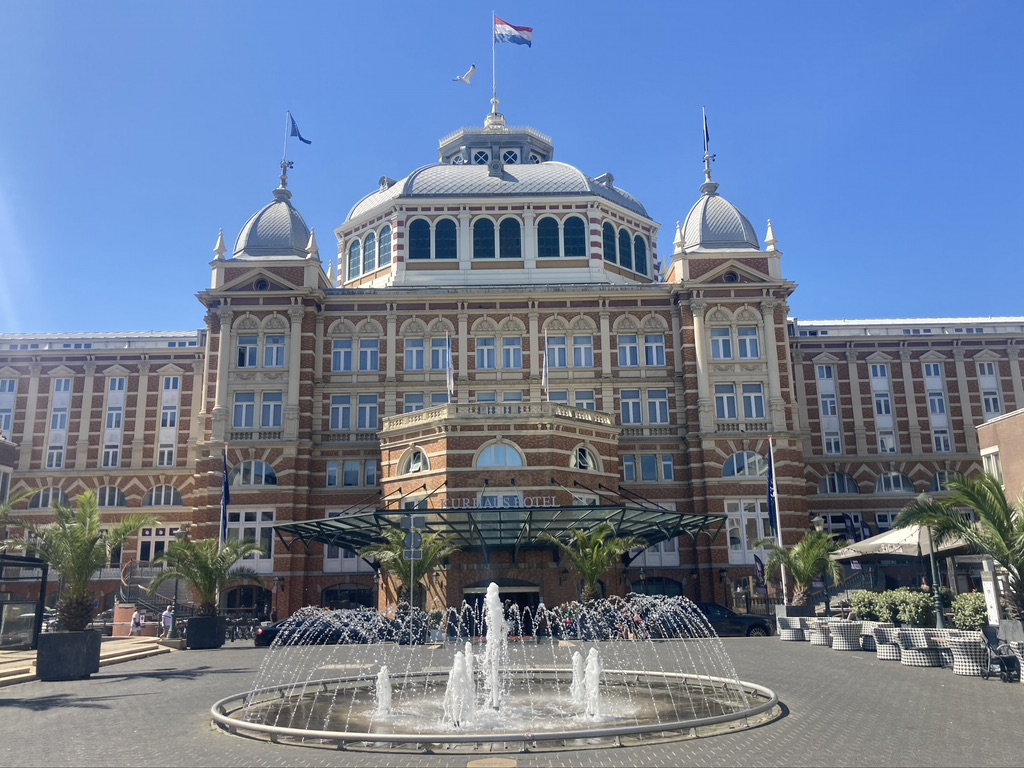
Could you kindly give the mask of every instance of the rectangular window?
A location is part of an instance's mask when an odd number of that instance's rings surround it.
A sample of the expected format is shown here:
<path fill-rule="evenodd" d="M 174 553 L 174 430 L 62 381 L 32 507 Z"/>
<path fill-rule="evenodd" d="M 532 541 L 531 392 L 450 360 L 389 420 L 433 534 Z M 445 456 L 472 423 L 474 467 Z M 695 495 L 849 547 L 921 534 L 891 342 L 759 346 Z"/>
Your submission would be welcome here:
<path fill-rule="evenodd" d="M 889 394 L 886 392 L 876 392 L 874 396 L 875 413 L 880 416 L 891 415 L 891 402 Z"/>
<path fill-rule="evenodd" d="M 666 481 L 674 481 L 674 466 L 673 457 L 670 455 L 662 455 L 661 459 L 662 479 Z"/>
<path fill-rule="evenodd" d="M 243 368 L 257 367 L 258 337 L 253 335 L 238 336 L 237 345 L 237 368 Z"/>
<path fill-rule="evenodd" d="M 658 482 L 658 463 L 657 456 L 652 454 L 645 454 L 640 456 L 640 482 Z"/>
<path fill-rule="evenodd" d="M 17 387 L 17 381 L 14 379 L 0 379 L 0 394 L 12 394 L 16 393 Z"/>
<path fill-rule="evenodd" d="M 620 368 L 633 367 L 639 367 L 639 344 L 637 335 L 620 335 L 618 337 L 618 363 Z"/>
<path fill-rule="evenodd" d="M 828 393 L 830 394 L 822 394 L 820 399 L 821 405 L 821 413 L 822 417 L 837 416 L 837 399 L 835 394 Z"/>
<path fill-rule="evenodd" d="M 266 392 L 262 394 L 261 413 L 261 427 L 265 429 L 280 429 L 283 425 L 283 393 L 279 392 Z"/>
<path fill-rule="evenodd" d="M 564 405 L 568 405 L 569 401 L 569 394 L 567 390 L 560 390 L 556 391 L 549 391 L 547 401 L 554 403 L 558 403 Z"/>
<path fill-rule="evenodd" d="M 935 452 L 951 452 L 952 450 L 949 432 L 947 429 L 933 430 L 933 445 Z"/>
<path fill-rule="evenodd" d="M 636 472 L 636 457 L 632 455 L 622 455 L 623 476 L 624 482 L 635 482 L 637 477 Z"/>
<path fill-rule="evenodd" d="M 406 372 L 423 371 L 425 366 L 425 344 L 424 339 L 406 339 L 404 342 L 404 367 Z"/>
<path fill-rule="evenodd" d="M 330 416 L 330 430 L 335 431 L 343 431 L 351 429 L 351 396 L 347 395 L 336 395 L 331 397 Z"/>
<path fill-rule="evenodd" d="M 838 432 L 826 432 L 824 436 L 824 450 L 826 455 L 838 455 L 842 454 L 842 448 L 841 437 Z"/>
<path fill-rule="evenodd" d="M 990 475 L 996 478 L 1002 483 L 1003 477 L 1001 467 L 1000 453 L 997 451 L 982 456 L 983 466 L 985 472 Z"/>
<path fill-rule="evenodd" d="M 366 461 L 364 466 L 365 472 L 365 480 L 364 484 L 369 487 L 376 486 L 378 481 L 378 466 L 376 461 L 372 460 Z"/>
<path fill-rule="evenodd" d="M 924 366 L 924 376 L 930 378 L 941 378 L 942 374 L 942 368 L 940 364 L 934 363 L 926 363 Z"/>
<path fill-rule="evenodd" d="M 177 406 L 173 405 L 164 405 L 161 410 L 161 428 L 173 428 L 177 426 L 177 415 L 178 413 Z M 110 412 L 108 409 L 108 419 Z"/>
<path fill-rule="evenodd" d="M 448 367 L 448 338 L 432 338 L 430 348 L 431 369 L 435 371 L 447 371 Z"/>
<path fill-rule="evenodd" d="M 990 361 L 986 362 L 977 362 L 978 376 L 987 376 L 994 377 L 996 374 L 995 363 Z"/>
<path fill-rule="evenodd" d="M 831 365 L 817 365 L 817 376 L 819 380 L 834 380 L 834 367 Z"/>
<path fill-rule="evenodd" d="M 721 420 L 733 420 L 737 419 L 737 406 L 735 386 L 731 384 L 715 384 L 715 397 L 716 417 Z"/>
<path fill-rule="evenodd" d="M 760 420 L 765 418 L 765 413 L 763 392 L 763 388 L 761 384 L 743 384 L 742 387 L 744 418 L 749 420 L 754 419 Z"/>
<path fill-rule="evenodd" d="M 430 407 L 436 407 L 449 404 L 449 397 L 446 391 L 439 393 L 431 393 L 430 398 Z"/>
<path fill-rule="evenodd" d="M 622 390 L 621 395 L 621 420 L 623 424 L 642 424 L 642 419 L 641 397 L 639 390 Z"/>
<path fill-rule="evenodd" d="M 60 378 L 55 380 L 54 385 L 54 392 L 63 392 L 68 393 L 72 390 L 70 378 Z"/>
<path fill-rule="evenodd" d="M 251 392 L 241 392 L 236 394 L 234 399 L 233 422 L 233 427 L 237 429 L 253 429 L 255 422 L 255 393 Z"/>
<path fill-rule="evenodd" d="M 353 350 L 352 341 L 347 339 L 333 341 L 332 349 L 332 372 L 351 372 L 353 369 Z"/>
<path fill-rule="evenodd" d="M 573 336 L 573 366 L 576 368 L 590 368 L 594 367 L 593 336 Z"/>
<path fill-rule="evenodd" d="M 68 414 L 67 408 L 54 408 L 51 414 L 50 429 L 58 431 L 67 430 Z"/>
<path fill-rule="evenodd" d="M 285 367 L 285 336 L 266 336 L 264 351 L 264 367 L 271 368 L 281 368 Z"/>
<path fill-rule="evenodd" d="M 62 469 L 64 465 L 64 446 L 50 446 L 47 451 L 46 468 L 49 469 Z"/>
<path fill-rule="evenodd" d="M 404 396 L 404 404 L 403 413 L 409 413 L 419 411 L 425 409 L 424 393 L 406 393 Z"/>
<path fill-rule="evenodd" d="M 11 433 L 13 417 L 13 413 L 12 409 L 6 408 L 0 408 L 0 436 L 5 437 L 9 437 Z"/>
<path fill-rule="evenodd" d="M 519 370 L 523 368 L 522 347 L 522 340 L 518 337 L 506 337 L 502 339 L 502 368 L 506 370 Z"/>
<path fill-rule="evenodd" d="M 163 381 L 163 389 L 166 391 L 176 391 L 180 389 L 180 377 L 176 376 L 166 376 Z"/>
<path fill-rule="evenodd" d="M 335 461 L 328 461 L 326 465 L 326 487 L 338 487 L 340 479 L 340 473 L 339 462 Z"/>
<path fill-rule="evenodd" d="M 985 417 L 988 418 L 1001 414 L 1000 396 L 998 392 L 989 390 L 983 392 L 983 405 Z"/>
<path fill-rule="evenodd" d="M 158 449 L 157 462 L 157 466 L 164 467 L 169 467 L 174 465 L 175 461 L 175 452 L 174 445 L 168 444 L 161 444 Z"/>
<path fill-rule="evenodd" d="M 361 462 L 357 460 L 347 460 L 344 462 L 343 481 L 343 487 L 354 487 L 359 486 L 361 473 Z"/>
<path fill-rule="evenodd" d="M 126 381 L 125 377 L 113 377 L 108 380 L 108 391 L 113 392 L 121 392 L 125 391 Z"/>
<path fill-rule="evenodd" d="M 871 364 L 870 369 L 871 379 L 888 379 L 888 368 L 887 364 Z"/>
<path fill-rule="evenodd" d="M 485 337 L 476 339 L 476 366 L 477 370 L 493 370 L 497 368 L 496 357 L 496 340 L 492 337 Z"/>
<path fill-rule="evenodd" d="M 648 422 L 651 424 L 669 424 L 669 410 L 668 391 L 663 389 L 657 390 L 648 390 L 647 394 L 648 414 Z"/>
<path fill-rule="evenodd" d="M 568 367 L 568 358 L 566 336 L 551 336 L 547 338 L 546 349 L 546 360 L 549 369 L 559 368 L 563 369 Z"/>
<path fill-rule="evenodd" d="M 377 431 L 378 427 L 378 395 L 374 394 L 368 395 L 359 395 L 358 403 L 357 428 L 360 430 Z"/>
<path fill-rule="evenodd" d="M 665 342 L 664 334 L 646 334 L 644 337 L 644 362 L 646 367 L 663 367 L 666 365 Z"/>
<path fill-rule="evenodd" d="M 379 370 L 379 340 L 375 339 L 361 339 L 359 342 L 359 371 L 374 372 Z"/>
<path fill-rule="evenodd" d="M 891 430 L 883 430 L 878 433 L 879 449 L 879 453 L 896 453 L 896 442 L 894 432 Z"/>
<path fill-rule="evenodd" d="M 928 392 L 929 410 L 932 415 L 941 415 L 946 413 L 946 407 L 944 395 L 942 392 Z"/>
<path fill-rule="evenodd" d="M 723 360 L 732 359 L 733 355 L 732 350 L 731 328 L 711 328 L 711 341 L 712 359 L 719 360 Z"/>
<path fill-rule="evenodd" d="M 118 445 L 105 445 L 103 450 L 102 461 L 102 467 L 107 468 L 119 468 L 120 446 Z"/>
<path fill-rule="evenodd" d="M 574 407 L 585 410 L 596 411 L 596 398 L 593 390 L 578 390 L 574 392 Z"/>
<path fill-rule="evenodd" d="M 246 559 L 260 560 L 266 559 L 272 563 L 273 554 L 275 513 L 271 511 L 247 511 L 243 512 L 228 512 L 227 538 L 242 540 L 250 539 L 255 541 L 261 546 L 262 551 Z"/>
<path fill-rule="evenodd" d="M 739 327 L 737 330 L 737 350 L 739 359 L 759 359 L 760 356 L 758 327 Z"/>

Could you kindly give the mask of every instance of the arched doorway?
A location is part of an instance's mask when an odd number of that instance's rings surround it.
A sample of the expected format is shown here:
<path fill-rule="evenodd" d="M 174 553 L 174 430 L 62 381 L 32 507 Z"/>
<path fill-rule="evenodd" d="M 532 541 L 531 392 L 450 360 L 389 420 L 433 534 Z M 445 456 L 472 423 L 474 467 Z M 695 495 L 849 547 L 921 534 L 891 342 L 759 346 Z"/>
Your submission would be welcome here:
<path fill-rule="evenodd" d="M 272 591 L 262 587 L 251 585 L 244 585 L 233 588 L 225 593 L 222 598 L 223 608 L 224 613 L 233 617 L 248 616 L 265 620 L 269 619 L 272 608 Z"/>
<path fill-rule="evenodd" d="M 371 588 L 358 585 L 343 584 L 325 588 L 322 593 L 321 605 L 331 610 L 361 608 L 373 608 L 373 592 Z"/>
<path fill-rule="evenodd" d="M 492 579 L 482 582 L 478 582 L 467 585 L 463 588 L 464 599 L 470 608 L 473 616 L 482 616 L 484 611 L 484 600 L 488 586 L 493 582 L 498 585 L 501 600 L 505 608 L 506 614 L 515 613 L 522 619 L 521 631 L 524 636 L 533 635 L 532 618 L 536 613 L 541 600 L 540 587 L 532 582 L 515 579 Z M 482 632 L 482 628 L 476 628 L 473 633 L 478 634 Z"/>

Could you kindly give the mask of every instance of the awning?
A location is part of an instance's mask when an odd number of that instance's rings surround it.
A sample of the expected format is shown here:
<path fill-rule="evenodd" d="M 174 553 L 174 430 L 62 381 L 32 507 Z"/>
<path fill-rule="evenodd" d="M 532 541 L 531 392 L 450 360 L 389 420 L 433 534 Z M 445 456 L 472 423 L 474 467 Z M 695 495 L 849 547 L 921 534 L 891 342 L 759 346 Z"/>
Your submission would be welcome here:
<path fill-rule="evenodd" d="M 288 548 L 297 541 L 307 544 L 317 542 L 357 552 L 369 545 L 385 542 L 382 533 L 387 528 L 400 528 L 402 519 L 411 514 L 424 517 L 425 532 L 447 534 L 462 550 L 475 549 L 514 548 L 535 545 L 540 534 L 546 533 L 565 541 L 573 529 L 589 529 L 606 522 L 612 525 L 618 536 L 643 538 L 649 547 L 683 534 L 694 535 L 713 528 L 712 537 L 724 526 L 726 516 L 685 514 L 663 509 L 635 506 L 567 506 L 563 507 L 494 507 L 418 510 L 380 510 L 315 520 L 276 524 L 274 528 L 277 535 Z"/>
<path fill-rule="evenodd" d="M 864 540 L 850 544 L 834 552 L 831 557 L 835 560 L 842 560 L 869 557 L 919 557 L 932 553 L 931 535 L 927 528 L 915 524 L 902 528 L 895 528 Z M 935 553 L 952 554 L 958 551 L 966 551 L 967 545 L 960 539 L 947 542 L 936 548 Z"/>

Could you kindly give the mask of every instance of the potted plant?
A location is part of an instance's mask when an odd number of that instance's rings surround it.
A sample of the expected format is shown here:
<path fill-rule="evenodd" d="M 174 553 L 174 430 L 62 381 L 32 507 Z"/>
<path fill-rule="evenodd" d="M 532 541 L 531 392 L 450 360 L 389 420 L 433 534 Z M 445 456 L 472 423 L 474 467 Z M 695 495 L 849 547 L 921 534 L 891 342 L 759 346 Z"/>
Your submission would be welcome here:
<path fill-rule="evenodd" d="M 127 515 L 111 528 L 103 528 L 97 499 L 94 493 L 86 492 L 79 496 L 74 507 L 67 507 L 56 502 L 52 508 L 55 521 L 48 523 L 13 521 L 24 530 L 18 541 L 30 553 L 46 561 L 59 576 L 61 585 L 57 608 L 58 621 L 63 631 L 41 634 L 38 639 L 36 668 L 38 678 L 44 680 L 77 679 L 87 677 L 99 669 L 101 632 L 85 629 L 94 616 L 95 597 L 92 587 L 93 577 L 110 562 L 110 555 L 144 527 L 155 525 L 155 519 L 147 515 Z"/>
<path fill-rule="evenodd" d="M 601 594 L 600 580 L 613 564 L 620 560 L 622 556 L 632 550 L 646 548 L 646 541 L 638 537 L 618 537 L 612 525 L 603 522 L 589 531 L 572 529 L 568 543 L 548 534 L 541 534 L 537 539 L 554 544 L 561 552 L 567 556 L 582 580 L 581 601 L 585 602 L 599 598 Z"/>
<path fill-rule="evenodd" d="M 375 562 L 381 571 L 396 582 L 397 598 L 400 602 L 413 594 L 412 589 L 419 586 L 424 576 L 430 573 L 448 557 L 459 549 L 458 545 L 446 535 L 438 533 L 426 533 L 422 535 L 419 560 L 406 560 L 406 532 L 396 528 L 389 528 L 381 531 L 383 542 L 362 548 L 359 552 L 359 556 L 370 562 Z"/>
<path fill-rule="evenodd" d="M 769 555 L 765 566 L 767 576 L 774 578 L 783 567 L 791 582 L 791 598 L 787 605 L 778 607 L 790 616 L 812 616 L 814 607 L 809 605 L 810 590 L 815 580 L 831 576 L 834 582 L 842 579 L 842 566 L 830 557 L 839 545 L 834 536 L 826 531 L 809 531 L 791 550 L 781 546 L 771 538 L 759 542 Z"/>
<path fill-rule="evenodd" d="M 263 586 L 263 578 L 254 568 L 238 564 L 242 559 L 263 553 L 262 547 L 254 541 L 230 539 L 219 545 L 216 539 L 192 540 L 188 538 L 172 543 L 156 563 L 166 565 L 164 571 L 154 579 L 149 588 L 152 593 L 169 580 L 179 579 L 191 589 L 196 605 L 195 613 L 186 624 L 186 643 L 188 648 L 195 649 L 220 648 L 225 638 L 225 627 L 217 608 L 220 593 L 238 583 L 250 581 Z"/>

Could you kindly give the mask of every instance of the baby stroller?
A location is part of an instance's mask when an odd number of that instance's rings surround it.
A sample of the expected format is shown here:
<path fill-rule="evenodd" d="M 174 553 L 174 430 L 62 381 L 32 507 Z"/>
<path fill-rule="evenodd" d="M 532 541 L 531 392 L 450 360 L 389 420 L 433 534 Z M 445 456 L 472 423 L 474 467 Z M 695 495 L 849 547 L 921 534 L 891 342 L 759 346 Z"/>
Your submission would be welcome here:
<path fill-rule="evenodd" d="M 1001 642 L 994 650 L 989 645 L 989 665 L 982 673 L 982 677 L 987 680 L 991 675 L 998 674 L 1001 681 L 1011 683 L 1019 682 L 1021 673 L 1020 664 L 1018 659 L 1009 645 Z"/>

